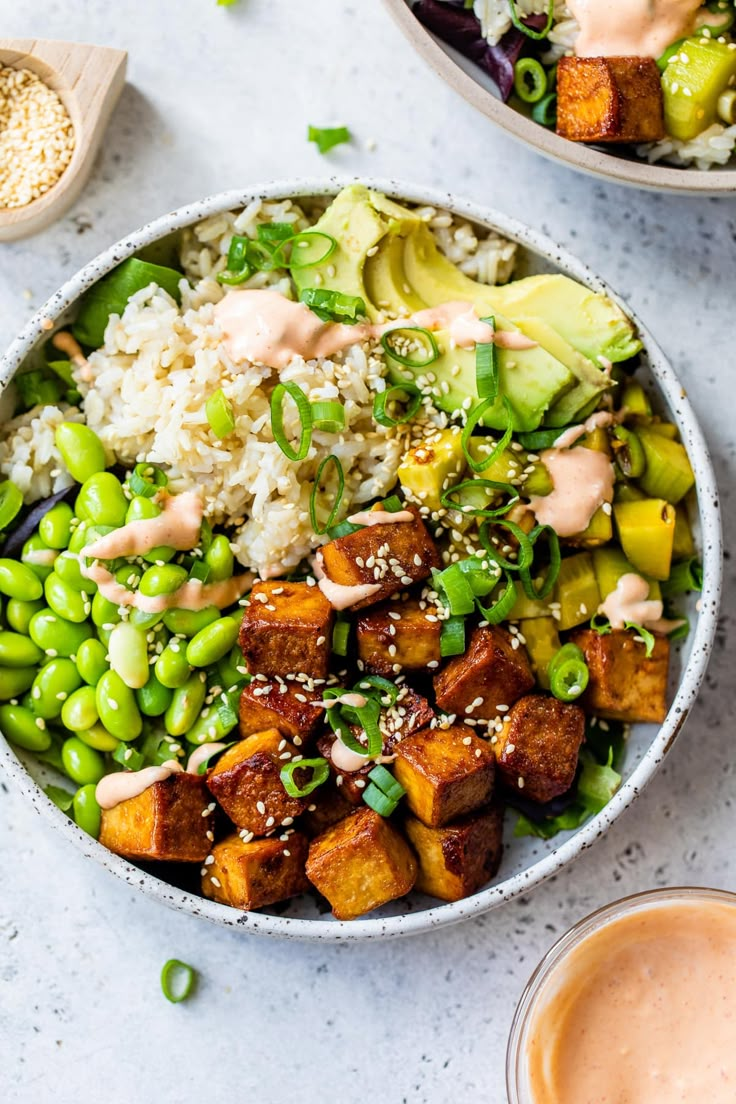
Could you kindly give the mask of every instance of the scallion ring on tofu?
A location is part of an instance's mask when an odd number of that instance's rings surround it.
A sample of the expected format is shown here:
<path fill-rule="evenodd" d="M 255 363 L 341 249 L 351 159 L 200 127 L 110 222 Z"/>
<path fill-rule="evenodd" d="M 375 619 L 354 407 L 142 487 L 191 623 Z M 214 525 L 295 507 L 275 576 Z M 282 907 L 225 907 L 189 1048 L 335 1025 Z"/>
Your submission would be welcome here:
<path fill-rule="evenodd" d="M 417 415 L 422 403 L 422 393 L 417 385 L 407 381 L 389 387 L 374 396 L 373 417 L 378 424 L 388 428 L 411 421 Z M 405 401 L 406 407 L 402 415 L 391 415 L 387 409 L 388 405 Z"/>
<path fill-rule="evenodd" d="M 361 693 L 370 695 L 371 694 L 377 692 L 381 700 L 381 704 L 391 708 L 396 702 L 399 695 L 399 690 L 395 683 L 384 677 L 377 675 L 363 675 L 355 685 L 353 692 Z"/>
<path fill-rule="evenodd" d="M 321 757 L 307 759 L 296 759 L 285 764 L 280 771 L 280 778 L 286 792 L 293 797 L 304 797 L 310 794 L 328 779 L 330 770 L 327 760 Z M 294 775 L 300 771 L 311 772 L 309 780 L 301 783 L 297 782 Z"/>
<path fill-rule="evenodd" d="M 442 621 L 440 633 L 440 655 L 444 658 L 464 654 L 466 646 L 465 617 L 458 615 L 452 615 Z"/>
<path fill-rule="evenodd" d="M 312 410 L 309 401 L 300 387 L 292 382 L 279 382 L 272 392 L 270 403 L 272 432 L 276 443 L 287 458 L 295 462 L 304 460 L 309 451 L 312 433 Z M 288 440 L 284 428 L 284 401 L 288 395 L 296 405 L 300 420 L 299 439 L 298 447 L 294 448 Z"/>
<path fill-rule="evenodd" d="M 582 651 L 578 646 L 569 642 L 561 647 L 549 662 L 547 670 L 551 692 L 559 700 L 565 702 L 572 702 L 581 696 L 587 687 L 589 679 L 589 670 Z"/>
<path fill-rule="evenodd" d="M 490 625 L 500 624 L 509 616 L 517 600 L 517 594 L 515 582 L 510 573 L 504 572 L 505 584 L 493 605 L 486 607 L 476 598 L 476 606 L 482 617 Z"/>
<path fill-rule="evenodd" d="M 433 334 L 425 328 L 416 326 L 398 326 L 389 330 L 381 336 L 381 344 L 386 354 L 399 364 L 414 369 L 420 369 L 428 366 L 440 358 L 440 351 Z M 417 355 L 409 351 L 415 345 L 419 346 L 419 351 Z"/>
<path fill-rule="evenodd" d="M 461 481 L 443 491 L 440 498 L 441 505 L 449 509 L 456 509 L 469 516 L 493 519 L 503 517 L 520 499 L 518 489 L 510 484 L 498 481 L 479 478 Z M 473 505 L 473 498 L 477 501 L 484 491 L 491 491 L 509 495 L 509 499 L 501 505 L 494 508 L 482 507 Z M 465 501 L 456 497 L 460 492 L 465 492 L 469 500 Z"/>
<path fill-rule="evenodd" d="M 196 980 L 196 972 L 193 967 L 177 959 L 169 959 L 164 965 L 161 972 L 161 988 L 164 996 L 172 1003 L 180 1003 L 186 1000 L 192 994 Z"/>
<path fill-rule="evenodd" d="M 345 480 L 342 465 L 338 457 L 331 453 L 319 464 L 310 496 L 310 519 L 314 532 L 321 535 L 328 531 L 333 526 L 342 502 L 345 486 Z M 318 496 L 320 492 L 323 478 L 326 480 L 325 472 L 329 465 L 332 465 L 337 481 L 337 487 L 333 503 L 328 516 L 324 522 L 320 522 L 318 518 Z"/>
<path fill-rule="evenodd" d="M 378 716 L 380 712 L 380 703 L 370 700 L 362 710 L 352 710 L 348 707 L 337 705 L 326 710 L 328 721 L 334 733 L 349 750 L 369 758 L 380 755 L 383 741 L 378 724 Z M 362 728 L 367 738 L 367 744 L 362 744 L 352 733 L 350 727 L 353 723 Z M 344 690 L 325 689 L 323 698 L 339 698 L 344 694 Z"/>
<path fill-rule="evenodd" d="M 363 801 L 371 808 L 380 815 L 386 817 L 392 814 L 406 791 L 389 770 L 379 764 L 368 773 L 369 784 L 363 792 Z"/>
<path fill-rule="evenodd" d="M 440 571 L 434 569 L 432 577 L 435 588 L 443 603 L 453 616 L 465 616 L 473 612 L 475 605 L 475 596 L 471 583 L 468 578 L 462 571 L 459 564 L 455 563 Z"/>

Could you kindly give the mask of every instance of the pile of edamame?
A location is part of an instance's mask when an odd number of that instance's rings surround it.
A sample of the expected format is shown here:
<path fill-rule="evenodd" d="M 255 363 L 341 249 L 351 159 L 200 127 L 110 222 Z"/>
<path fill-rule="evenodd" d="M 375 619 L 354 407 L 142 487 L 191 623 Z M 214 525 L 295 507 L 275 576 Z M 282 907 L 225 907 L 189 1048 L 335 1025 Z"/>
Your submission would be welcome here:
<path fill-rule="evenodd" d="M 186 757 L 195 746 L 225 739 L 237 722 L 237 701 L 246 677 L 237 640 L 240 619 L 238 605 L 225 614 L 213 605 L 199 611 L 173 608 L 154 614 L 112 604 L 80 570 L 79 554 L 87 545 L 128 522 L 155 517 L 162 511 L 154 496 L 168 484 L 163 470 L 141 463 L 122 481 L 106 467 L 105 449 L 97 436 L 84 424 L 70 422 L 59 425 L 55 443 L 79 488 L 73 506 L 64 500 L 52 504 L 22 548 L 20 559 L 0 558 L 0 729 L 11 743 L 51 765 L 75 785 L 72 800 L 58 800 L 82 828 L 97 837 L 101 813 L 94 796 L 97 782 L 112 770 L 136 769 Z M 141 556 L 105 562 L 117 582 L 146 596 L 171 595 L 192 577 L 211 584 L 232 577 L 235 563 L 226 534 L 215 534 L 204 520 L 196 548 L 183 553 L 162 545 Z M 8 531 L 23 502 L 19 492 L 8 482 L 0 485 L 0 525 Z M 58 787 L 49 787 L 51 796 L 58 797 Z"/>

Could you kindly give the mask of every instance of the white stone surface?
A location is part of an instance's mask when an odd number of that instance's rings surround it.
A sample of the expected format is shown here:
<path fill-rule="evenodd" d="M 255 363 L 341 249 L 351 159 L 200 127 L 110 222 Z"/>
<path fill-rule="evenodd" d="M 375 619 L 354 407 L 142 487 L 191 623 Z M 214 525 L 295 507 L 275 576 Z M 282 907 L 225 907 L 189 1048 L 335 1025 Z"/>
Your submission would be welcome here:
<path fill-rule="evenodd" d="M 63 845 L 5 784 L 0 793 L 0 1097 L 6 1104 L 103 1099 L 110 1104 L 175 1104 L 228 1098 L 265 1104 L 343 1102 L 502 1104 L 505 1043 L 514 1005 L 533 966 L 557 935 L 588 911 L 618 896 L 653 886 L 689 883 L 734 888 L 733 832 L 734 744 L 733 662 L 726 648 L 734 611 L 732 563 L 723 632 L 702 700 L 656 781 L 609 835 L 561 876 L 533 894 L 472 923 L 408 941 L 336 948 L 253 940 L 168 911 L 134 893 Z M 677 199 L 607 187 L 549 164 L 497 133 L 417 61 L 377 0 L 244 0 L 229 10 L 210 0 L 33 0 L 0 0 L 2 35 L 96 41 L 130 50 L 129 80 L 88 189 L 67 218 L 37 239 L 0 247 L 0 345 L 5 345 L 33 308 L 96 251 L 150 217 L 209 192 L 279 177 L 346 171 L 428 182 L 504 209 L 574 250 L 628 299 L 669 353 L 701 416 L 718 463 L 731 549 L 736 533 L 729 506 L 734 458 L 733 290 L 736 201 Z M 193 963 L 201 974 L 198 994 L 187 1005 L 171 1006 L 160 995 L 158 973 L 171 955 Z M 356 142 L 323 159 L 305 140 L 306 124 L 349 123 Z"/>

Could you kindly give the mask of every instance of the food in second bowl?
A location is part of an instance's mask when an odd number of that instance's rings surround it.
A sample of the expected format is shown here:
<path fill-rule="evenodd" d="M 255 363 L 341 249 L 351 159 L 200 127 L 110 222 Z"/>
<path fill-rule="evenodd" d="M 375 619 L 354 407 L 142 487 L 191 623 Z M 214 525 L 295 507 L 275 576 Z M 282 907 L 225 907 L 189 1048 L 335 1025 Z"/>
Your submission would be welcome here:
<path fill-rule="evenodd" d="M 664 160 L 704 170 L 730 161 L 736 140 L 736 46 L 731 33 L 736 14 L 732 0 L 628 0 L 612 4 L 611 0 L 475 0 L 475 4 L 454 0 L 418 0 L 413 9 L 421 23 L 480 66 L 493 78 L 504 98 L 545 126 L 556 128 L 558 134 L 575 142 L 633 144 L 640 156 L 652 161 Z"/>
<path fill-rule="evenodd" d="M 0 727 L 15 745 L 38 753 L 77 786 L 51 792 L 106 847 L 136 860 L 196 864 L 204 895 L 240 908 L 260 908 L 315 887 L 341 919 L 352 919 L 416 888 L 447 901 L 473 894 L 495 874 L 501 857 L 503 804 L 522 810 L 514 830 L 544 836 L 579 825 L 617 790 L 624 723 L 664 720 L 671 633 L 684 627 L 663 617 L 665 601 L 693 585 L 693 543 L 683 505 L 694 477 L 674 426 L 658 418 L 631 372 L 641 345 L 632 323 L 612 301 L 557 273 L 510 280 L 515 246 L 439 211 L 407 206 L 355 185 L 329 203 L 262 203 L 208 219 L 183 236 L 177 270 L 141 257 L 126 261 L 83 296 L 72 331 L 55 334 L 15 380 L 19 412 L 0 437 L 0 520 L 8 535 L 0 562 L 0 591 L 6 598 L 0 644 Z"/>

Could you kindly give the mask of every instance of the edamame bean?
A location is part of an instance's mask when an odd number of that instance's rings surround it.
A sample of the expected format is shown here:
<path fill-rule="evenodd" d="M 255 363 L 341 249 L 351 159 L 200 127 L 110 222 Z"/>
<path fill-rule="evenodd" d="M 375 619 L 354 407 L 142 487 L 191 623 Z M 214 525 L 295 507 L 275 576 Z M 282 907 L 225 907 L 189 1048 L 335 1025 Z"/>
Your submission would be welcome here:
<path fill-rule="evenodd" d="M 65 657 L 75 656 L 81 643 L 93 635 L 92 627 L 87 622 L 76 624 L 61 618 L 49 608 L 43 608 L 32 617 L 29 626 L 29 633 L 32 640 L 50 657 L 60 656 Z"/>
<path fill-rule="evenodd" d="M 136 496 L 130 502 L 126 516 L 126 523 L 139 520 L 148 520 L 160 515 L 162 509 L 151 499 L 144 496 Z M 175 549 L 165 545 L 155 547 L 142 556 L 149 563 L 168 562 L 175 554 Z"/>
<path fill-rule="evenodd" d="M 53 506 L 43 517 L 39 524 L 39 534 L 48 546 L 53 549 L 62 550 L 67 548 L 71 537 L 72 523 L 74 516 L 72 509 L 67 503 L 62 501 Z"/>
<path fill-rule="evenodd" d="M 84 482 L 75 502 L 75 511 L 78 517 L 90 521 L 95 525 L 118 527 L 124 525 L 128 504 L 121 483 L 111 472 L 103 471 L 93 475 Z"/>
<path fill-rule="evenodd" d="M 41 599 L 31 602 L 27 602 L 16 599 L 9 599 L 6 606 L 6 617 L 8 625 L 17 632 L 27 635 L 31 618 L 39 610 L 44 608 L 45 602 Z"/>
<path fill-rule="evenodd" d="M 90 783 L 79 788 L 74 796 L 72 808 L 74 819 L 77 825 L 94 838 L 97 839 L 99 835 L 101 819 L 101 809 L 96 799 L 96 784 Z"/>
<path fill-rule="evenodd" d="M 159 566 L 153 566 L 147 569 L 141 578 L 139 586 L 140 593 L 148 597 L 154 597 L 173 593 L 186 583 L 188 576 L 186 569 L 178 565 L 166 564 Z"/>
<path fill-rule="evenodd" d="M 76 668 L 84 682 L 92 686 L 96 686 L 103 674 L 108 670 L 109 666 L 107 659 L 107 649 L 101 641 L 91 638 L 82 643 L 77 652 Z"/>
<path fill-rule="evenodd" d="M 34 601 L 40 598 L 43 592 L 43 588 L 40 580 L 28 564 L 5 558 L 1 558 L 0 563 L 0 592 L 6 596 L 24 601 Z"/>
<path fill-rule="evenodd" d="M 120 745 L 120 741 L 109 733 L 101 724 L 95 724 L 89 729 L 76 732 L 77 737 L 88 746 L 96 750 L 103 752 L 112 752 Z"/>
<path fill-rule="evenodd" d="M 139 564 L 129 563 L 125 563 L 116 569 L 113 574 L 116 581 L 130 591 L 134 591 L 138 588 L 140 580 L 144 573 L 144 569 Z"/>
<path fill-rule="evenodd" d="M 23 668 L 39 663 L 43 658 L 43 651 L 27 636 L 19 633 L 0 631 L 0 666 L 14 668 Z"/>
<path fill-rule="evenodd" d="M 183 686 L 191 674 L 192 669 L 186 657 L 185 649 L 182 641 L 174 641 L 165 648 L 157 659 L 154 669 L 156 677 L 164 687 L 175 689 Z"/>
<path fill-rule="evenodd" d="M 205 553 L 204 560 L 210 568 L 209 582 L 224 581 L 232 576 L 234 568 L 234 557 L 227 538 L 224 534 L 219 534 L 213 538 L 210 548 Z"/>
<path fill-rule="evenodd" d="M 25 668 L 0 668 L 0 701 L 6 701 L 17 698 L 27 690 L 32 684 L 38 670 L 36 666 Z"/>
<path fill-rule="evenodd" d="M 167 732 L 173 736 L 184 736 L 194 724 L 202 708 L 206 694 L 206 681 L 203 672 L 194 672 L 182 686 L 175 690 L 170 704 L 164 716 L 164 722 Z"/>
<path fill-rule="evenodd" d="M 96 687 L 96 704 L 100 720 L 108 732 L 127 743 L 137 738 L 142 730 L 142 720 L 133 691 L 127 686 L 115 671 L 109 670 L 101 677 Z"/>
<path fill-rule="evenodd" d="M 63 726 L 74 732 L 81 732 L 92 728 L 99 719 L 96 703 L 96 688 L 85 685 L 73 692 L 63 704 L 61 712 L 61 719 Z"/>
<path fill-rule="evenodd" d="M 82 742 L 78 737 L 74 736 L 64 741 L 61 750 L 61 755 L 64 768 L 69 777 L 79 785 L 96 784 L 105 774 L 105 763 L 102 755 Z"/>
<path fill-rule="evenodd" d="M 112 627 L 117 623 L 121 621 L 121 615 L 119 611 L 119 607 L 114 603 L 110 601 L 99 591 L 93 597 L 91 605 L 91 618 L 94 624 L 99 628 L 105 625 L 109 625 Z"/>
<path fill-rule="evenodd" d="M 42 718 L 36 717 L 30 709 L 20 705 L 2 705 L 0 709 L 0 728 L 9 741 L 25 750 L 37 752 L 45 751 L 51 746 L 52 740 L 51 735 L 46 728 L 46 723 Z"/>
<path fill-rule="evenodd" d="M 69 472 L 77 483 L 84 483 L 97 472 L 104 472 L 106 465 L 104 446 L 94 431 L 82 423 L 64 422 L 57 427 L 55 434 L 55 443 Z"/>
<path fill-rule="evenodd" d="M 140 712 L 149 717 L 158 717 L 165 713 L 171 701 L 173 694 L 173 690 L 163 685 L 155 675 L 155 671 L 151 671 L 147 683 L 136 691 L 136 699 Z"/>
<path fill-rule="evenodd" d="M 236 721 L 229 725 L 224 725 L 220 717 L 215 703 L 206 707 L 201 711 L 195 722 L 186 733 L 187 741 L 196 746 L 217 741 L 223 741 L 238 722 Z"/>
<path fill-rule="evenodd" d="M 244 659 L 239 647 L 235 646 L 231 651 L 218 662 L 216 666 L 218 679 L 224 691 L 242 681 L 245 669 L 244 664 Z"/>
<path fill-rule="evenodd" d="M 220 618 L 220 610 L 215 606 L 209 606 L 197 611 L 174 608 L 165 612 L 163 618 L 164 625 L 174 634 L 180 634 L 190 639 L 208 625 Z"/>
<path fill-rule="evenodd" d="M 43 666 L 36 676 L 31 687 L 30 696 L 34 713 L 38 716 L 48 720 L 58 717 L 66 700 L 81 686 L 82 678 L 73 661 L 67 658 L 52 659 Z"/>
<path fill-rule="evenodd" d="M 69 543 L 69 551 L 77 553 L 81 552 L 87 545 L 93 543 L 98 539 L 112 531 L 115 526 L 93 525 L 87 520 L 82 520 L 76 527 Z"/>
<path fill-rule="evenodd" d="M 94 581 L 81 574 L 79 555 L 66 549 L 58 557 L 54 565 L 54 570 L 57 576 L 61 578 L 65 584 L 79 592 L 84 592 L 91 597 L 97 592 L 98 588 Z"/>
<path fill-rule="evenodd" d="M 148 649 L 145 631 L 127 622 L 121 622 L 112 630 L 108 646 L 111 667 L 129 688 L 138 689 L 145 685 L 149 676 L 149 668 Z"/>
<path fill-rule="evenodd" d="M 81 623 L 87 620 L 92 608 L 90 599 L 86 596 L 86 592 L 77 591 L 67 583 L 53 571 L 44 582 L 44 594 L 48 605 L 59 617 L 74 623 Z"/>
<path fill-rule="evenodd" d="M 238 637 L 239 625 L 233 618 L 225 616 L 219 619 L 203 629 L 190 641 L 186 651 L 187 660 L 193 667 L 204 667 L 217 662 L 229 653 Z"/>
<path fill-rule="evenodd" d="M 55 561 L 58 556 L 58 552 L 50 548 L 38 534 L 34 534 L 24 543 L 21 555 L 21 560 L 42 583 L 53 570 Z"/>

